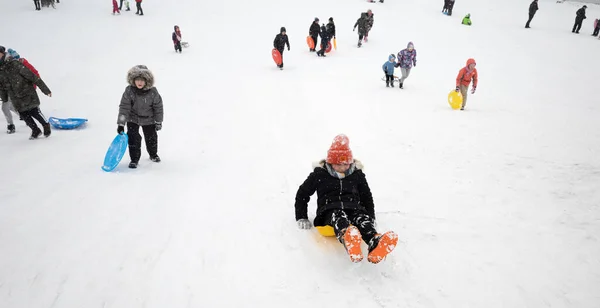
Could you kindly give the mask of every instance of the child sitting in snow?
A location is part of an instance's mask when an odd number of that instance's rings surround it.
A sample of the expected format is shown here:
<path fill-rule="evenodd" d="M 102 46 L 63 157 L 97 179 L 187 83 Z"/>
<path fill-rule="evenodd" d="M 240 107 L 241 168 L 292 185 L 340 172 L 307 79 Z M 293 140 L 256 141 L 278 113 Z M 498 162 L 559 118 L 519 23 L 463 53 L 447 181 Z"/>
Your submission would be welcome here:
<path fill-rule="evenodd" d="M 307 213 L 309 198 L 317 191 L 317 214 L 314 220 L 314 226 L 332 226 L 338 239 L 345 247 L 352 262 L 360 262 L 363 258 L 360 241 L 364 240 L 368 245 L 368 260 L 373 263 L 377 263 L 383 260 L 397 245 L 398 237 L 392 230 L 380 235 L 375 228 L 375 213 L 372 195 L 360 161 L 353 159 L 349 144 L 349 139 L 344 135 L 338 135 L 334 139 L 326 158 L 313 166 L 314 170 L 299 188 L 297 192 L 295 204 L 295 216 L 300 229 L 311 229 L 311 224 Z"/>
<path fill-rule="evenodd" d="M 172 38 L 174 45 L 176 53 L 178 50 L 180 54 L 182 52 L 181 39 L 181 34 L 180 29 L 176 24 L 174 27 L 174 31 L 172 35 Z"/>
<path fill-rule="evenodd" d="M 472 23 L 470 19 L 470 14 L 468 14 L 463 18 L 462 23 L 464 25 L 470 25 L 468 26 L 472 25 Z"/>
<path fill-rule="evenodd" d="M 396 65 L 395 62 L 396 58 L 394 54 L 390 54 L 387 61 L 383 64 L 382 68 L 385 74 L 386 78 L 386 87 L 394 87 L 394 69 Z"/>

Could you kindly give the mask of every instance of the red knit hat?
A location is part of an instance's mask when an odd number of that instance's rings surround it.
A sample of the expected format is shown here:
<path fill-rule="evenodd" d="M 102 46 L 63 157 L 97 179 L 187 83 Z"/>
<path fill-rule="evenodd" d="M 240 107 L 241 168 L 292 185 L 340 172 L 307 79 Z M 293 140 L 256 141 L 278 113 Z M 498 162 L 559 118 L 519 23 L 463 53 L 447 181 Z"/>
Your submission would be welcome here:
<path fill-rule="evenodd" d="M 330 164 L 349 164 L 353 163 L 353 159 L 352 152 L 349 146 L 349 140 L 347 136 L 343 134 L 341 134 L 335 137 L 328 152 L 326 162 Z"/>

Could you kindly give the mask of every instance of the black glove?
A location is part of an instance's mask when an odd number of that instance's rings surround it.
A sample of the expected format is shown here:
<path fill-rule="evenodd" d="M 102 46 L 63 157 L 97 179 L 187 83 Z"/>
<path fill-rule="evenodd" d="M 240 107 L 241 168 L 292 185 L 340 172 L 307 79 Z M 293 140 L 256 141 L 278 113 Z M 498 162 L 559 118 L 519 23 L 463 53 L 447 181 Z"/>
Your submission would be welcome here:
<path fill-rule="evenodd" d="M 160 131 L 162 128 L 162 123 L 158 122 L 156 124 L 155 122 L 155 127 L 156 131 Z"/>
<path fill-rule="evenodd" d="M 124 126 L 120 125 L 119 125 L 117 129 L 118 134 L 122 134 L 124 131 Z"/>

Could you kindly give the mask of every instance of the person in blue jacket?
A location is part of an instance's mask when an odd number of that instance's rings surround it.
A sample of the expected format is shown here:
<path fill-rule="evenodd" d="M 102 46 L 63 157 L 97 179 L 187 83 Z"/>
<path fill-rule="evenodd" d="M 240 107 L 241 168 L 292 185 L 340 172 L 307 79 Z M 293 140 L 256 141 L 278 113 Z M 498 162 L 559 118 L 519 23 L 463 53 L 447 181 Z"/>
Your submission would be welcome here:
<path fill-rule="evenodd" d="M 387 61 L 383 64 L 382 68 L 386 76 L 386 87 L 394 87 L 394 71 L 396 58 L 394 54 L 390 54 Z"/>

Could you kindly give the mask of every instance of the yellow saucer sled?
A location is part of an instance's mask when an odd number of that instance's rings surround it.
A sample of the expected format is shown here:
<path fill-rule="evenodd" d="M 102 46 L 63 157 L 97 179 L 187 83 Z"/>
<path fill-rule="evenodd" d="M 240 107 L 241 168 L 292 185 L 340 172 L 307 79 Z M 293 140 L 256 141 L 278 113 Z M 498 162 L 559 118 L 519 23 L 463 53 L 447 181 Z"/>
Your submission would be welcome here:
<path fill-rule="evenodd" d="M 327 225 L 325 226 L 316 226 L 316 228 L 321 235 L 327 237 L 333 237 L 336 235 L 332 226 Z"/>
<path fill-rule="evenodd" d="M 456 90 L 452 90 L 448 95 L 448 102 L 452 109 L 456 110 L 461 108 L 463 100 L 462 94 L 459 92 L 454 91 Z"/>

